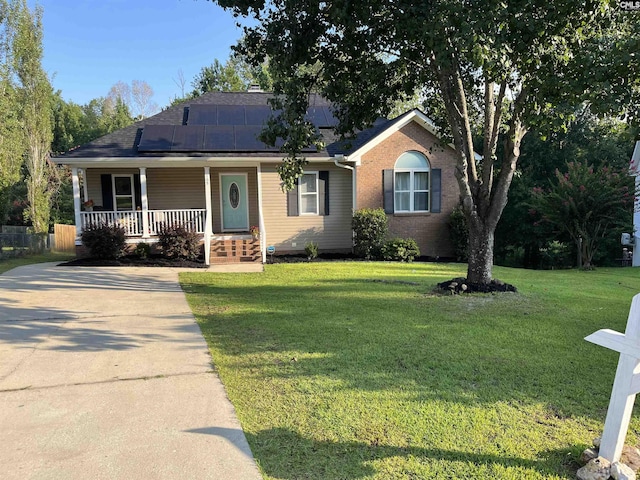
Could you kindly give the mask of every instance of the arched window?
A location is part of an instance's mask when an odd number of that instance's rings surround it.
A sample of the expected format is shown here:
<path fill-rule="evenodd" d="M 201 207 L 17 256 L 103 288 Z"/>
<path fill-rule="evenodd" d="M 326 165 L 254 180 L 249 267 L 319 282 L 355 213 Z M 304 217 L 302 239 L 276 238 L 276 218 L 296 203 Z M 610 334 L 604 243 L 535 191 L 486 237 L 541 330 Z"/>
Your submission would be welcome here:
<path fill-rule="evenodd" d="M 397 160 L 394 167 L 394 211 L 398 213 L 409 212 L 426 212 L 430 211 L 430 166 L 426 157 L 421 153 L 414 151 L 409 151 L 402 154 Z"/>

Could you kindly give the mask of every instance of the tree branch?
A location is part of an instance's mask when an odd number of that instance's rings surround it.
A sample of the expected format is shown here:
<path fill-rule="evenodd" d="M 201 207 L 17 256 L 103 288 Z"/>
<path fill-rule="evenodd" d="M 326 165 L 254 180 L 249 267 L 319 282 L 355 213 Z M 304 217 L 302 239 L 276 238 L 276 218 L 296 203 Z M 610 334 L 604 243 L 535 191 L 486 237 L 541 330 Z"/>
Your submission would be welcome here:
<path fill-rule="evenodd" d="M 513 112 L 505 142 L 505 151 L 500 173 L 492 195 L 490 207 L 487 218 L 487 224 L 495 228 L 505 206 L 507 202 L 508 191 L 515 171 L 516 165 L 520 155 L 520 147 L 521 141 L 527 131 L 522 122 L 522 117 L 524 110 L 528 93 L 527 89 L 524 85 L 521 89 L 514 102 Z"/>
<path fill-rule="evenodd" d="M 496 151 L 500 124 L 502 117 L 502 105 L 506 90 L 506 80 L 503 80 L 500 85 L 500 89 L 497 98 L 494 102 L 494 90 L 495 86 L 494 82 L 485 81 L 485 115 L 483 156 L 482 165 L 482 179 L 481 194 L 486 205 L 490 205 L 490 199 L 493 188 L 494 164 L 496 160 Z"/>

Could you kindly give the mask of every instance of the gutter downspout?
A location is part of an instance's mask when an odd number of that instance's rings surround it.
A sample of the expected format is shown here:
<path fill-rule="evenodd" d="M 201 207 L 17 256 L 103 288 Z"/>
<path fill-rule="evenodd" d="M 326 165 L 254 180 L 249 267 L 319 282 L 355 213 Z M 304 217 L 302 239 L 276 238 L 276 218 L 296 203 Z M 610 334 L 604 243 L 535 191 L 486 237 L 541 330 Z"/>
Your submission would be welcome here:
<path fill-rule="evenodd" d="M 337 167 L 346 169 L 352 171 L 352 213 L 357 209 L 357 193 L 356 188 L 357 184 L 356 175 L 356 167 L 339 163 L 341 161 L 348 161 L 348 158 L 341 154 L 334 156 L 334 163 Z"/>
<path fill-rule="evenodd" d="M 352 217 L 357 208 L 357 193 L 356 189 L 357 185 L 356 174 L 356 167 L 339 163 L 339 161 L 345 161 L 349 159 L 342 154 L 334 156 L 334 163 L 337 167 L 346 169 L 352 171 Z M 352 238 L 353 236 L 353 230 L 352 232 Z"/>

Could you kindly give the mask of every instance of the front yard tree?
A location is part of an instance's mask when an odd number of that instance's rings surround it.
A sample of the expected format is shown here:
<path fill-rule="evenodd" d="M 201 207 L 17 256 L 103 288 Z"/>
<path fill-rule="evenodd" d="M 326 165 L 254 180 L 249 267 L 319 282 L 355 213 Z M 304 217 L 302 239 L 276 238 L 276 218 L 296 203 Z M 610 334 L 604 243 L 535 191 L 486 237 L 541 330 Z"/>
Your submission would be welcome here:
<path fill-rule="evenodd" d="M 52 138 L 52 106 L 53 92 L 48 77 L 41 64 L 43 52 L 42 41 L 42 10 L 39 6 L 31 13 L 25 0 L 14 0 L 10 5 L 10 10 L 15 22 L 15 28 L 12 39 L 13 68 L 18 81 L 18 91 L 20 107 L 20 118 L 26 141 L 25 163 L 27 172 L 27 190 L 28 206 L 25 214 L 31 222 L 36 233 L 47 233 L 49 228 L 51 190 L 49 183 L 49 156 Z"/>
<path fill-rule="evenodd" d="M 24 143 L 23 130 L 20 124 L 18 93 L 12 75 L 12 71 L 10 63 L 12 57 L 10 39 L 13 26 L 8 24 L 9 19 L 9 6 L 4 0 L 0 0 L 0 120 L 0 169 L 0 223 L 5 223 L 8 213 L 10 198 L 11 187 L 20 181 L 20 171 L 23 161 Z"/>
<path fill-rule="evenodd" d="M 578 162 L 569 162 L 565 174 L 556 169 L 555 178 L 548 189 L 538 187 L 534 188 L 533 205 L 544 221 L 550 224 L 556 232 L 568 235 L 575 244 L 578 255 L 578 266 L 587 269 L 592 268 L 592 260 L 601 242 L 614 227 L 629 227 L 631 223 L 631 213 L 633 206 L 633 181 L 624 168 L 621 173 L 604 165 L 596 170 L 591 166 Z"/>
<path fill-rule="evenodd" d="M 259 24 L 245 28 L 245 42 L 236 49 L 257 64 L 268 57 L 275 93 L 284 94 L 275 106 L 283 109 L 282 114 L 268 125 L 262 137 L 275 141 L 276 135 L 285 136 L 286 157 L 280 170 L 285 186 L 291 186 L 307 162 L 300 153 L 304 146 L 320 140 L 313 128 L 303 121 L 311 91 L 317 91 L 336 105 L 337 133 L 346 135 L 372 124 L 376 117 L 388 114 L 395 100 L 421 91 L 428 100 L 425 109 L 457 152 L 457 178 L 463 210 L 469 226 L 469 253 L 468 282 L 483 285 L 492 279 L 494 231 L 507 201 L 507 196 L 520 153 L 521 140 L 531 126 L 562 124 L 568 117 L 563 106 L 590 99 L 598 112 L 617 107 L 638 106 L 637 94 L 639 57 L 630 54 L 637 51 L 640 17 L 618 10 L 617 3 L 604 0 L 588 0 L 578 4 L 573 0 L 553 0 L 546 2 L 488 0 L 480 2 L 441 0 L 429 2 L 398 1 L 354 1 L 312 2 L 293 0 L 218 0 L 219 4 L 235 14 L 254 18 Z M 479 132 L 483 139 L 479 157 L 475 155 L 473 138 Z"/>

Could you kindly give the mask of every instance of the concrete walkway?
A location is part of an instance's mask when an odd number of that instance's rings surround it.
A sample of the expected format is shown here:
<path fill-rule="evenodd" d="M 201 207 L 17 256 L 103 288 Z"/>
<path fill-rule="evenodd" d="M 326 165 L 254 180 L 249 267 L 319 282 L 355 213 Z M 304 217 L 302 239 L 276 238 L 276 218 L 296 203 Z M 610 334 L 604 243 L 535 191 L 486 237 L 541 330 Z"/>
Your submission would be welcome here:
<path fill-rule="evenodd" d="M 14 269 L 0 276 L 0 478 L 9 479 L 261 479 L 260 475 L 232 406 L 217 375 L 213 372 L 209 352 L 177 281 L 177 270 L 165 268 L 120 268 L 56 267 L 52 264 L 39 264 Z"/>

